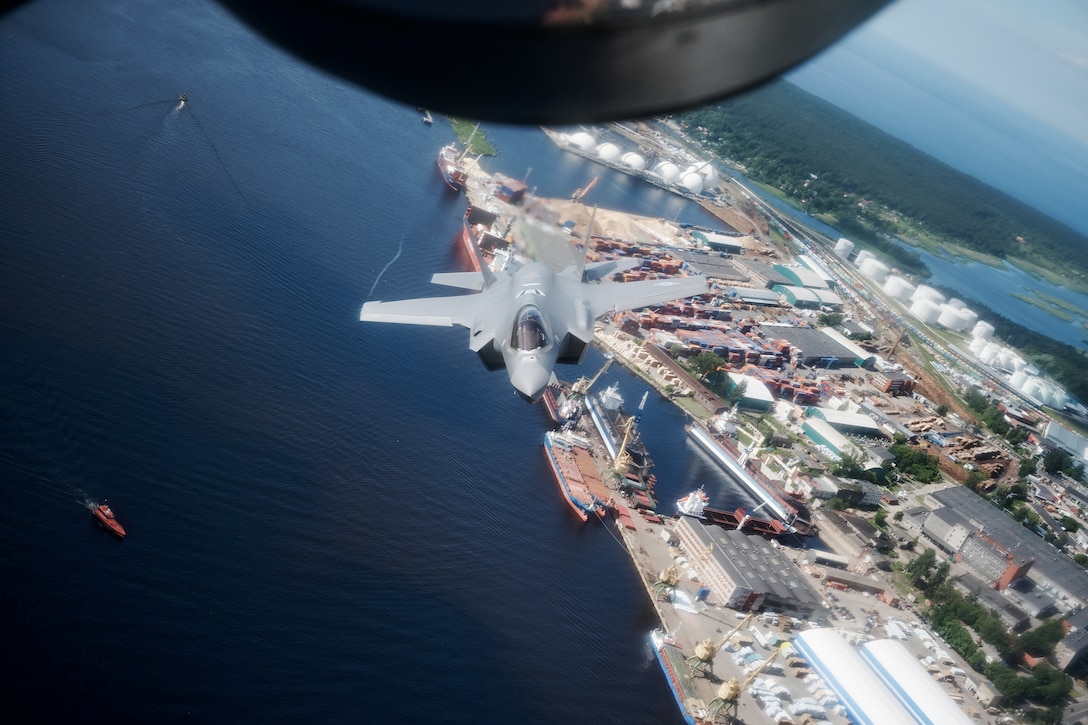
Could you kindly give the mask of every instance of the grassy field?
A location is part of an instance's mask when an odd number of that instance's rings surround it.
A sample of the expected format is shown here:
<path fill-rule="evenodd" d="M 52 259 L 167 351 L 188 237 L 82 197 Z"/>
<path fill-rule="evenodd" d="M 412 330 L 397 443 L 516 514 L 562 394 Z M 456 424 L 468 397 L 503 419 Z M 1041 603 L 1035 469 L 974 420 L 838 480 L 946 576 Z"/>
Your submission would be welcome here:
<path fill-rule="evenodd" d="M 497 152 L 488 140 L 485 133 L 479 129 L 473 134 L 476 124 L 469 120 L 451 117 L 450 122 L 462 145 L 467 145 L 471 138 L 471 145 L 466 147 L 468 152 L 475 155 L 495 156 Z"/>

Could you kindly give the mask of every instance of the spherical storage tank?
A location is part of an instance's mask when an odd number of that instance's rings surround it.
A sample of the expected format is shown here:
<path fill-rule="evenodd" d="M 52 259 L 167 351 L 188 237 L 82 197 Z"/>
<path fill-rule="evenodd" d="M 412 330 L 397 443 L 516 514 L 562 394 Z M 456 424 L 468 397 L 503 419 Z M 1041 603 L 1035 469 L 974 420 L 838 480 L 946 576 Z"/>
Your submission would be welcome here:
<path fill-rule="evenodd" d="M 939 304 L 931 300 L 922 298 L 914 301 L 910 308 L 910 314 L 926 324 L 932 324 L 936 322 L 940 312 Z"/>
<path fill-rule="evenodd" d="M 987 339 L 991 338 L 994 332 L 994 327 L 990 324 L 984 321 L 979 321 L 973 327 L 971 335 L 975 338 Z"/>
<path fill-rule="evenodd" d="M 616 145 L 609 142 L 607 142 L 600 145 L 597 149 L 598 156 L 606 161 L 613 162 L 617 161 L 620 157 L 621 151 Z"/>
<path fill-rule="evenodd" d="M 854 243 L 845 238 L 840 238 L 836 243 L 834 249 L 835 254 L 844 259 L 848 257 L 854 250 Z"/>
<path fill-rule="evenodd" d="M 704 177 L 706 187 L 715 188 L 719 182 L 718 173 L 709 162 L 702 165 L 697 171 Z"/>
<path fill-rule="evenodd" d="M 642 156 L 634 152 L 628 152 L 621 157 L 620 162 L 627 167 L 637 170 L 641 170 L 645 168 L 646 161 Z"/>
<path fill-rule="evenodd" d="M 690 172 L 685 175 L 682 180 L 681 183 L 687 191 L 693 194 L 698 194 L 702 192 L 703 188 L 704 180 L 702 175 L 696 172 Z"/>
<path fill-rule="evenodd" d="M 656 173 L 667 182 L 672 183 L 678 178 L 680 171 L 678 167 L 674 164 L 666 161 L 659 164 L 655 169 Z"/>
<path fill-rule="evenodd" d="M 593 136 L 586 132 L 582 131 L 571 135 L 568 140 L 570 144 L 577 147 L 585 152 L 591 152 L 596 146 L 596 141 Z"/>

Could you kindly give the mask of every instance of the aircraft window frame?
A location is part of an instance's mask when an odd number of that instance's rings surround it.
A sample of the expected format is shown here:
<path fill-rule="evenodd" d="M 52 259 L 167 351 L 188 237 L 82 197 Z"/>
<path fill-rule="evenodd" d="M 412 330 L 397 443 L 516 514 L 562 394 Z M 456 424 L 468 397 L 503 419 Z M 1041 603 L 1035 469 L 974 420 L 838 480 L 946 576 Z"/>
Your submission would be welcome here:
<path fill-rule="evenodd" d="M 543 314 L 536 305 L 526 305 L 519 309 L 514 321 L 511 333 L 510 344 L 511 348 L 520 352 L 533 352 L 546 349 L 552 344 L 552 338 L 551 331 Z"/>

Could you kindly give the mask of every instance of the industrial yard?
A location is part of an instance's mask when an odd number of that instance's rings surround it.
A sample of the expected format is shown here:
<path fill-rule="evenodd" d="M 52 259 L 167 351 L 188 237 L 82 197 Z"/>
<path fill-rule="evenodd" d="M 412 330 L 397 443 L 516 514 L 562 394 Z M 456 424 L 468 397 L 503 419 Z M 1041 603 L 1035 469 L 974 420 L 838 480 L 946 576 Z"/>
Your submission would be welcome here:
<path fill-rule="evenodd" d="M 817 536 L 760 538 L 716 526 L 697 516 L 674 516 L 674 502 L 661 502 L 656 512 L 631 499 L 614 521 L 658 615 L 664 643 L 653 643 L 689 722 L 723 719 L 734 703 L 743 722 L 845 722 L 875 715 L 881 722 L 915 722 L 921 710 L 962 714 L 963 721 L 1005 722 L 1000 692 L 927 628 L 889 572 L 891 560 L 917 555 L 896 549 L 910 536 L 944 553 L 963 582 L 981 581 L 1016 610 L 1014 585 L 1029 582 L 1050 594 L 1050 609 L 1035 607 L 1028 619 L 1071 610 L 1088 595 L 1088 575 L 1064 555 L 1033 537 L 1032 554 L 989 578 L 990 562 L 1031 534 L 1013 524 L 1003 533 L 992 527 L 972 539 L 972 518 L 951 522 L 942 512 L 970 510 L 971 502 L 934 493 L 894 469 L 894 490 L 829 474 L 843 456 L 858 460 L 863 470 L 888 475 L 893 441 L 906 440 L 938 458 L 945 481 L 963 480 L 969 471 L 981 471 L 993 487 L 1017 480 L 1015 453 L 966 428 L 965 420 L 943 406 L 949 379 L 992 381 L 995 367 L 1014 373 L 997 392 L 1034 411 L 1030 427 L 1041 443 L 1048 426 L 1038 414 L 1038 393 L 1059 404 L 1061 393 L 1034 383 L 1028 391 L 1022 359 L 989 339 L 993 328 L 956 300 L 939 299 L 927 287 L 911 285 L 868 256 L 852 259 L 845 239 L 833 250 L 809 248 L 788 261 L 774 262 L 760 243 L 732 230 L 704 230 L 663 220 L 589 208 L 577 201 L 538 200 L 574 239 L 589 239 L 591 260 L 639 257 L 643 262 L 618 282 L 697 272 L 709 276 L 712 290 L 706 297 L 618 315 L 599 324 L 597 342 L 707 426 L 722 425 L 741 466 L 816 509 Z M 468 200 L 487 224 L 466 225 L 465 241 L 502 237 L 517 212 L 523 190 L 477 171 L 467 181 Z M 738 415 L 681 363 L 707 351 L 719 356 L 733 384 L 743 384 Z M 832 498 L 903 515 L 888 531 L 877 530 L 865 517 L 838 514 L 825 507 Z M 614 481 L 615 462 L 600 440 L 589 448 L 602 482 Z M 955 377 L 925 363 L 917 342 L 961 363 Z M 850 702 L 849 690 L 857 679 L 872 678 L 887 696 Z M 924 330 L 959 336 L 955 357 Z M 735 240 L 729 252 L 708 246 L 709 238 Z M 1075 661 L 1088 646 L 1062 655 L 1066 665 Z M 894 692 L 889 680 L 910 683 L 905 692 Z M 844 324 L 819 324 L 831 312 Z M 740 440 L 759 455 L 738 454 Z M 586 423 L 578 430 L 590 439 L 597 435 Z M 732 520 L 742 522 L 752 514 L 740 510 Z M 964 487 L 959 492 L 989 506 Z M 963 535 L 946 535 L 958 523 Z M 846 659 L 838 642 L 854 653 Z"/>

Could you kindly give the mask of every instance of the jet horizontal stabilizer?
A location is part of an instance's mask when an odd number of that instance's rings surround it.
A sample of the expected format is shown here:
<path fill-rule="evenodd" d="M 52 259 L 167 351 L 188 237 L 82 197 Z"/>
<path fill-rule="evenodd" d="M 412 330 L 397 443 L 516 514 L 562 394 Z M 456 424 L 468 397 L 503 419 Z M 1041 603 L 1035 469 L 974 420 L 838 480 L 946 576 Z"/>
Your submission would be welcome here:
<path fill-rule="evenodd" d="M 437 273 L 432 276 L 431 282 L 434 284 L 471 290 L 480 291 L 484 288 L 484 277 L 480 272 L 471 272 Z"/>
<path fill-rule="evenodd" d="M 612 260 L 587 264 L 584 270 L 583 277 L 583 281 L 588 282 L 597 281 L 608 278 L 612 275 L 637 267 L 641 265 L 642 260 L 638 259 L 627 259 L 623 260 Z"/>

